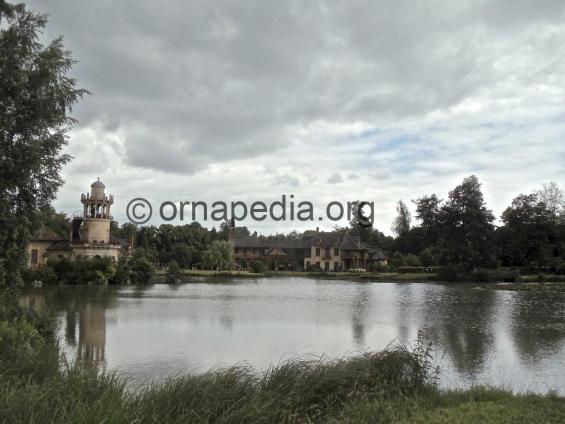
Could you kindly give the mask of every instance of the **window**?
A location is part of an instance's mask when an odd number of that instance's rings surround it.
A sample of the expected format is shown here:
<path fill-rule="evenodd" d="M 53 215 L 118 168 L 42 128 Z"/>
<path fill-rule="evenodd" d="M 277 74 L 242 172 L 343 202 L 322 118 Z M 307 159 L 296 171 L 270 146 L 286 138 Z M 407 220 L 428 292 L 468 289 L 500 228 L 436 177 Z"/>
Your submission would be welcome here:
<path fill-rule="evenodd" d="M 334 266 L 333 270 L 337 272 L 339 269 L 339 264 L 338 262 L 334 262 Z"/>
<path fill-rule="evenodd" d="M 306 260 L 308 261 L 305 261 L 305 266 L 307 270 L 310 268 L 310 261 Z"/>
<path fill-rule="evenodd" d="M 320 248 L 316 248 L 316 256 L 320 256 Z"/>
<path fill-rule="evenodd" d="M 36 264 L 38 263 L 38 249 L 32 249 L 31 254 L 31 263 L 35 265 Z"/>
<path fill-rule="evenodd" d="M 330 248 L 325 248 L 325 256 L 328 257 L 330 256 Z"/>
<path fill-rule="evenodd" d="M 334 248 L 334 256 L 339 256 L 339 248 Z"/>
<path fill-rule="evenodd" d="M 326 261 L 324 264 L 324 270 L 326 271 L 330 270 L 329 269 L 330 262 Z"/>

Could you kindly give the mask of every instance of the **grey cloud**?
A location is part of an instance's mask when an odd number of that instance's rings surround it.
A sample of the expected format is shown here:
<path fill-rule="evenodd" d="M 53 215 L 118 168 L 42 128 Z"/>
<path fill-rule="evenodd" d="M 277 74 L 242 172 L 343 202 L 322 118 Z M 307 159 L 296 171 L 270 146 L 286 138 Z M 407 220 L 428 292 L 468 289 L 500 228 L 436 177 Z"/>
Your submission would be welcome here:
<path fill-rule="evenodd" d="M 300 182 L 299 179 L 293 176 L 286 174 L 282 175 L 275 175 L 272 179 L 271 185 L 280 186 L 290 186 L 295 187 L 299 186 Z"/>
<path fill-rule="evenodd" d="M 327 183 L 333 184 L 337 184 L 343 182 L 343 180 L 341 174 L 337 172 L 335 172 L 327 179 Z"/>
<path fill-rule="evenodd" d="M 80 62 L 73 72 L 82 85 L 94 93 L 76 108 L 81 127 L 101 121 L 104 131 L 123 133 L 128 165 L 171 172 L 193 173 L 214 162 L 251 157 L 288 145 L 288 129 L 320 120 L 341 123 L 361 122 L 386 123 L 421 116 L 455 105 L 476 94 L 491 91 L 496 84 L 517 72 L 513 67 L 503 70 L 493 64 L 502 54 L 512 58 L 515 37 L 533 25 L 552 24 L 563 18 L 563 2 L 546 0 L 539 2 L 517 1 L 491 2 L 457 1 L 410 2 L 406 1 L 364 2 L 259 2 L 241 3 L 200 1 L 163 3 L 146 1 L 131 2 L 58 0 L 47 4 L 34 0 L 30 4 L 51 15 L 47 36 L 64 35 L 66 44 Z M 555 59 L 547 55 L 547 64 Z"/>

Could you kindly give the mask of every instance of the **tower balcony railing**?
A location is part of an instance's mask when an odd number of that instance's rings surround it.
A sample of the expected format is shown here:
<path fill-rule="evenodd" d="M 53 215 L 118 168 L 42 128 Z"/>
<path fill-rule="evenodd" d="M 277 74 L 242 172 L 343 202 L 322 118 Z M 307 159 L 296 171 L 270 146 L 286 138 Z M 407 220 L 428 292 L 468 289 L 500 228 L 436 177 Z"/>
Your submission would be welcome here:
<path fill-rule="evenodd" d="M 93 202 L 97 201 L 113 203 L 114 199 L 114 196 L 110 194 L 108 195 L 98 196 L 94 196 L 90 193 L 82 193 L 81 196 L 81 202 L 83 203 L 92 201 Z"/>
<path fill-rule="evenodd" d="M 112 215 L 98 213 L 96 214 L 88 214 L 84 216 L 84 219 L 107 219 L 112 220 L 114 219 Z"/>

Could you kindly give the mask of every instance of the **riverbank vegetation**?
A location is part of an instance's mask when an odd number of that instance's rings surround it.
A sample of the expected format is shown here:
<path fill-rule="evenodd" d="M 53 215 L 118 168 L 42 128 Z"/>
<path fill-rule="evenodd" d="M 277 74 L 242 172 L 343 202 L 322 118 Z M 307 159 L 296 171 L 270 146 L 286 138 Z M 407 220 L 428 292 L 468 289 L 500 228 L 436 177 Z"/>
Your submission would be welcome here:
<path fill-rule="evenodd" d="M 104 422 L 117 423 L 231 423 L 235 422 L 258 423 L 288 422 L 294 423 L 497 423 L 535 422 L 558 423 L 565 421 L 565 399 L 554 395 L 516 395 L 496 389 L 478 388 L 462 391 L 441 391 L 436 384 L 437 373 L 431 365 L 429 349 L 421 338 L 411 347 L 396 345 L 379 352 L 368 352 L 335 360 L 307 357 L 298 358 L 274 365 L 263 371 L 253 369 L 244 364 L 211 370 L 203 374 L 179 376 L 161 382 L 140 386 L 113 373 L 98 369 L 86 363 L 69 364 L 58 350 L 52 317 L 20 306 L 16 294 L 3 290 L 0 297 L 0 422 L 20 423 L 39 422 L 78 423 Z"/>

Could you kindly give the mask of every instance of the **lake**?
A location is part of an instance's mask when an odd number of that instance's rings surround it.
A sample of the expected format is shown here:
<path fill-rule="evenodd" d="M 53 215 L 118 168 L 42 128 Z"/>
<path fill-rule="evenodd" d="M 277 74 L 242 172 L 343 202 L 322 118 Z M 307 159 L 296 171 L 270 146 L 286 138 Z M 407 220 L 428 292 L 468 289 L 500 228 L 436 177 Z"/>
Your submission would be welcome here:
<path fill-rule="evenodd" d="M 158 285 L 142 287 L 47 287 L 29 290 L 21 301 L 38 308 L 47 308 L 56 312 L 60 339 L 68 359 L 81 358 L 127 375 L 131 384 L 145 384 L 149 381 L 188 372 L 201 373 L 216 365 L 230 365 L 245 361 L 260 369 L 293 356 L 323 355 L 332 358 L 361 351 L 383 349 L 391 342 L 413 344 L 420 329 L 427 341 L 432 343 L 434 362 L 440 369 L 440 386 L 447 388 L 467 387 L 473 384 L 487 384 L 509 388 L 516 392 L 532 391 L 543 394 L 553 389 L 565 396 L 565 292 L 526 292 L 480 289 L 472 285 L 453 285 L 429 283 L 366 283 L 298 278 L 238 279 L 223 280 L 215 278 L 178 286 Z"/>

